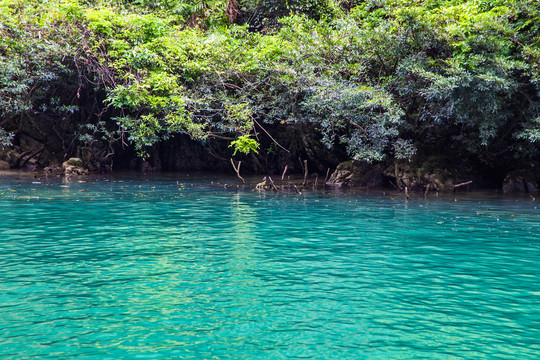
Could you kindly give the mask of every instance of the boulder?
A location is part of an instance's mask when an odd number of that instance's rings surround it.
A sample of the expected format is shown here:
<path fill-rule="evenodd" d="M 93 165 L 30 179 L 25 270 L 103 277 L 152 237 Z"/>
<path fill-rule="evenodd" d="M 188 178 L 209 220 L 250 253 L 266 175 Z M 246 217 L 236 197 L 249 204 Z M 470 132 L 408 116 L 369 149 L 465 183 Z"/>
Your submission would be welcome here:
<path fill-rule="evenodd" d="M 462 177 L 448 170 L 442 165 L 430 158 L 425 161 L 418 164 L 404 161 L 396 161 L 384 170 L 384 175 L 392 179 L 392 183 L 396 186 L 402 187 L 406 186 L 409 190 L 418 191 L 424 191 L 428 189 L 437 191 L 452 190 L 455 183 L 465 182 Z"/>
<path fill-rule="evenodd" d="M 83 163 L 81 159 L 77 158 L 70 158 L 62 164 L 62 167 L 66 176 L 80 175 L 84 175 L 88 174 L 88 170 L 83 167 Z"/>
<path fill-rule="evenodd" d="M 46 175 L 60 175 L 64 173 L 64 168 L 56 164 L 52 164 L 44 168 L 44 171 Z"/>
<path fill-rule="evenodd" d="M 349 187 L 356 186 L 377 187 L 383 185 L 383 173 L 381 165 L 377 164 L 372 164 L 362 161 L 351 160 L 339 164 L 326 183 L 326 185 L 336 187 L 351 186 Z"/>
<path fill-rule="evenodd" d="M 535 193 L 539 191 L 539 185 L 537 181 L 533 178 L 528 176 L 525 176 L 514 173 L 515 174 L 510 174 L 505 177 L 502 188 L 504 193 L 513 192 L 520 192 Z"/>
<path fill-rule="evenodd" d="M 0 161 L 2 161 L 8 164 L 8 168 L 16 167 L 16 166 L 20 160 L 22 154 L 19 149 L 13 148 L 10 148 L 6 149 L 0 149 Z"/>

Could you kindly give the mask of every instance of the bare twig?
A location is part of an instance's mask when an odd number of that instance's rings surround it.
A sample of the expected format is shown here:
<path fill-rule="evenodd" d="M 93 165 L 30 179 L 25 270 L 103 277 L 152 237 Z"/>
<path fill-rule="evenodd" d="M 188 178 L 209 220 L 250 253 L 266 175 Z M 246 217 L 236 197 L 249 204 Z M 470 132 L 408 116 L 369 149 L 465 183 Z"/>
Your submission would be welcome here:
<path fill-rule="evenodd" d="M 231 141 L 235 139 L 232 137 L 228 137 L 219 135 L 214 133 L 211 133 L 207 135 L 218 139 L 219 139 Z"/>
<path fill-rule="evenodd" d="M 430 184 L 427 184 L 426 189 L 425 187 L 424 197 L 426 197 L 430 189 Z"/>
<path fill-rule="evenodd" d="M 238 162 L 238 166 L 236 166 L 233 159 L 231 158 L 230 157 L 230 161 L 236 173 L 238 178 L 245 184 L 245 182 L 244 178 L 240 175 L 240 171 L 241 161 Z"/>
<path fill-rule="evenodd" d="M 269 175 L 268 177 L 269 181 L 273 189 L 277 192 L 279 191 L 279 190 L 274 183 L 271 177 Z"/>
<path fill-rule="evenodd" d="M 304 160 L 304 177 L 303 186 L 305 186 L 307 182 L 308 172 L 308 167 L 307 160 Z"/>
<path fill-rule="evenodd" d="M 400 190 L 402 189 L 401 184 L 403 181 L 399 176 L 398 166 L 397 162 L 394 162 L 394 172 L 396 185 L 399 191 Z"/>
<path fill-rule="evenodd" d="M 281 177 L 281 180 L 283 183 L 284 177 L 288 169 L 288 165 L 286 165 L 284 169 Z"/>
<path fill-rule="evenodd" d="M 468 185 L 472 183 L 472 181 L 466 181 L 468 182 L 464 182 L 459 184 L 454 185 L 453 188 L 462 187 L 460 186 Z"/>
<path fill-rule="evenodd" d="M 215 158 L 223 161 L 226 161 L 226 158 L 224 158 L 216 154 L 211 150 L 209 150 L 208 153 Z"/>
<path fill-rule="evenodd" d="M 369 135 L 365 129 L 361 126 L 350 119 L 348 117 L 344 116 L 344 117 L 350 125 L 351 125 L 357 128 L 363 132 L 365 134 L 363 135 L 369 136 Z"/>
<path fill-rule="evenodd" d="M 458 188 L 463 186 L 472 184 L 473 181 L 466 181 L 468 182 L 464 182 L 453 186 L 453 191 L 454 191 Z"/>
<path fill-rule="evenodd" d="M 254 123 L 258 125 L 270 138 L 275 144 L 288 153 L 290 153 L 290 151 L 289 150 L 285 148 L 280 144 L 270 135 L 266 129 L 260 125 L 261 124 L 254 119 L 253 118 Z"/>
<path fill-rule="evenodd" d="M 40 149 L 34 152 L 24 160 L 23 160 L 19 166 L 21 168 L 23 168 L 29 160 L 33 157 L 37 155 L 45 150 L 45 145 L 43 145 Z"/>

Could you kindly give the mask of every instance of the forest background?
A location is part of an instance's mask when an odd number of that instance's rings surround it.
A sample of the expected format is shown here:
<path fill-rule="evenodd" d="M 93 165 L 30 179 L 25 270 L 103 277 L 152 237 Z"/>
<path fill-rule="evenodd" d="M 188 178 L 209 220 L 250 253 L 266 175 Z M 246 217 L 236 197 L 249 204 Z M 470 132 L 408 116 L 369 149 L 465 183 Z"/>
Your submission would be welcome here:
<path fill-rule="evenodd" d="M 245 173 L 280 173 L 286 165 L 291 172 L 303 172 L 306 159 L 312 172 L 325 172 L 350 159 L 365 172 L 378 165 L 381 174 L 395 175 L 395 185 L 412 173 L 423 186 L 439 178 L 432 186 L 439 187 L 444 181 L 457 182 L 474 178 L 477 184 L 497 187 L 516 179 L 526 179 L 524 187 L 538 187 L 540 176 L 540 2 L 532 0 L 348 0 L 123 0 L 0 0 L 0 168 L 51 168 L 74 156 L 80 158 L 89 170 L 119 168 L 232 171 L 230 159 L 242 160 Z M 350 161 L 340 168 L 351 167 Z"/>

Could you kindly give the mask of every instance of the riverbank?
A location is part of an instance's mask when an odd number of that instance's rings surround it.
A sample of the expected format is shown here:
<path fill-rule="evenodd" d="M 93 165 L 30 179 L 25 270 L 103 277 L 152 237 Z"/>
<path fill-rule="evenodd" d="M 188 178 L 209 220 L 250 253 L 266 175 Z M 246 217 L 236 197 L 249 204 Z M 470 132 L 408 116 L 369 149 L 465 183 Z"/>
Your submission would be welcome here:
<path fill-rule="evenodd" d="M 465 183 L 478 188 L 498 188 L 508 191 L 534 191 L 538 188 L 540 143 L 539 32 L 532 24 L 540 23 L 540 12 L 533 2 L 506 0 L 499 3 L 480 1 L 422 2 L 411 7 L 407 0 L 373 2 L 311 1 L 311 6 L 300 6 L 298 1 L 261 4 L 251 1 L 215 0 L 196 7 L 191 0 L 157 2 L 0 0 L 0 149 L 0 168 L 42 169 L 60 167 L 71 158 L 79 158 L 88 171 L 134 170 L 149 171 L 211 171 L 234 174 L 231 158 L 243 175 L 256 174 L 278 177 L 288 166 L 288 173 L 304 175 L 307 161 L 308 175 L 319 173 L 319 180 L 353 158 L 376 166 L 359 173 L 358 179 L 334 178 L 336 186 L 381 185 L 414 191 L 441 190 Z"/>
<path fill-rule="evenodd" d="M 463 199 L 479 197 L 494 198 L 501 196 L 519 199 L 528 199 L 534 201 L 540 198 L 539 193 L 520 191 L 504 191 L 500 188 L 480 188 L 471 184 L 445 190 L 430 189 L 429 191 L 413 189 L 397 189 L 392 186 L 366 186 L 355 184 L 341 186 L 325 183 L 323 178 L 319 178 L 317 174 L 308 177 L 304 184 L 304 177 L 298 174 L 288 175 L 282 181 L 280 176 L 245 175 L 243 183 L 236 175 L 207 172 L 156 172 L 122 171 L 110 172 L 103 174 L 95 173 L 79 176 L 51 175 L 43 171 L 3 170 L 0 173 L 0 183 L 17 179 L 25 183 L 33 183 L 37 186 L 47 184 L 80 184 L 102 182 L 102 181 L 114 183 L 139 181 L 144 183 L 158 179 L 173 186 L 200 186 L 233 191 L 243 191 L 280 195 L 331 194 L 374 195 L 398 199 L 405 199 L 416 200 L 442 198 Z M 274 184 L 270 183 L 270 177 Z"/>

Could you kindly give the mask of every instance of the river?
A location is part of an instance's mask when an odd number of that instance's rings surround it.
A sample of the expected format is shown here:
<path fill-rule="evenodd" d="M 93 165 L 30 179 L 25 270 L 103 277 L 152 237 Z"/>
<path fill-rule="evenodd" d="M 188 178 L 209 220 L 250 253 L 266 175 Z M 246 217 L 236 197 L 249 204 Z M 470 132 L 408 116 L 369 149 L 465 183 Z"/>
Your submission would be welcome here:
<path fill-rule="evenodd" d="M 236 179 L 206 175 L 164 174 L 151 176 L 121 175 L 64 180 L 11 174 L 0 176 L 0 359 L 393 359 L 539 359 L 540 347 L 540 200 L 490 193 L 471 193 L 405 197 L 380 191 L 262 193 L 236 187 Z"/>

